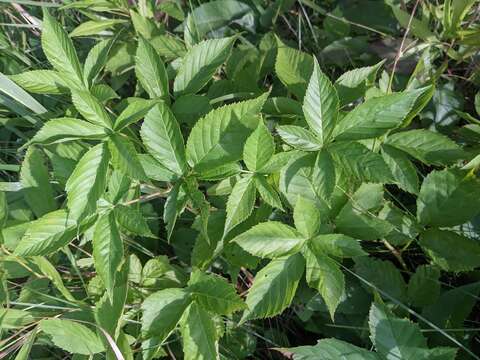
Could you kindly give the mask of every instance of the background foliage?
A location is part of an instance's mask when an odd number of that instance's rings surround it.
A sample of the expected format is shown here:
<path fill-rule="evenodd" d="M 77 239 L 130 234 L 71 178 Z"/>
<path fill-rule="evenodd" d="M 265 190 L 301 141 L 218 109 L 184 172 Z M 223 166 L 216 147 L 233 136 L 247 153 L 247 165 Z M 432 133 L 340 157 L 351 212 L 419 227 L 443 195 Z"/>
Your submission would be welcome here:
<path fill-rule="evenodd" d="M 422 1 L 264 0 L 166 1 L 128 0 L 36 1 L 1 1 L 0 129 L 0 246 L 0 358 L 15 359 L 305 359 L 479 359 L 480 213 L 480 99 L 479 86 L 480 2 L 473 0 Z"/>

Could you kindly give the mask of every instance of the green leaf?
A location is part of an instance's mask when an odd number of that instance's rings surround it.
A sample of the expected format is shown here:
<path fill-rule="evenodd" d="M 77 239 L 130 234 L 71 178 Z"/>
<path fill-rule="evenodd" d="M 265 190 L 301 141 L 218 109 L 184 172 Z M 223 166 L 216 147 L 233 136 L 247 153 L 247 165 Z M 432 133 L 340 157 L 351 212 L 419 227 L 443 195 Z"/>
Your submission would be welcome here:
<path fill-rule="evenodd" d="M 113 40 L 102 40 L 92 47 L 87 56 L 84 63 L 84 77 L 89 86 L 93 85 L 100 72 L 105 65 L 108 59 L 109 54 L 113 44 Z"/>
<path fill-rule="evenodd" d="M 363 96 L 369 87 L 369 83 L 373 83 L 374 80 L 379 69 L 385 62 L 384 60 L 374 65 L 354 69 L 344 73 L 336 80 L 334 85 L 338 93 L 339 99 L 342 106 L 352 102 Z"/>
<path fill-rule="evenodd" d="M 258 98 L 228 105 L 215 109 L 199 120 L 192 129 L 187 142 L 187 159 L 189 163 L 195 170 L 200 171 L 210 169 L 241 159 L 244 143 L 250 134 L 258 125 L 258 118 L 255 116 L 260 112 L 268 94 L 264 94 Z"/>
<path fill-rule="evenodd" d="M 463 224 L 475 216 L 480 210 L 480 186 L 480 181 L 473 175 L 463 171 L 455 169 L 446 169 L 441 171 L 432 171 L 424 180 L 417 201 L 417 217 L 420 223 L 424 225 L 439 226 L 451 226 Z"/>
<path fill-rule="evenodd" d="M 39 322 L 39 328 L 51 338 L 53 343 L 60 348 L 72 354 L 91 355 L 105 351 L 105 348 L 101 340 L 97 334 L 84 325 L 70 320 L 54 319 L 45 319 Z M 71 340 L 75 338 L 75 342 Z"/>
<path fill-rule="evenodd" d="M 430 165 L 448 165 L 465 157 L 465 154 L 461 147 L 447 137 L 438 133 L 423 129 L 416 129 L 393 134 L 386 139 L 385 144 L 392 146 L 407 153 L 416 159 Z"/>
<path fill-rule="evenodd" d="M 30 355 L 31 350 L 35 342 L 36 337 L 37 333 L 37 328 L 35 328 L 26 335 L 26 339 L 21 348 L 17 354 L 15 358 L 15 360 L 28 360 Z"/>
<path fill-rule="evenodd" d="M 280 222 L 274 221 L 270 221 L 258 224 L 234 238 L 232 241 L 237 243 L 243 249 L 253 255 L 264 258 L 275 258 L 293 254 L 298 252 L 302 247 L 305 241 L 303 235 L 291 227 Z"/>
<path fill-rule="evenodd" d="M 313 57 L 310 55 L 301 51 L 288 47 L 279 40 L 278 41 L 278 45 L 277 56 L 275 64 L 275 72 L 280 80 L 299 100 L 303 99 L 307 89 L 308 83 L 313 71 L 314 65 Z"/>
<path fill-rule="evenodd" d="M 203 38 L 207 33 L 212 32 L 225 26 L 236 19 L 240 19 L 252 10 L 248 4 L 239 1 L 229 0 L 217 0 L 200 4 L 200 6 L 196 7 L 188 14 L 188 18 L 185 23 L 189 20 L 193 21 L 195 25 L 196 36 Z"/>
<path fill-rule="evenodd" d="M 421 332 L 419 326 L 406 319 L 400 319 L 393 316 L 385 305 L 378 304 L 374 303 L 371 308 L 369 316 L 370 337 L 378 352 L 388 360 L 409 359 L 418 359 L 418 350 L 427 347 L 426 341 Z"/>
<path fill-rule="evenodd" d="M 72 37 L 88 36 L 92 35 L 96 35 L 108 29 L 113 27 L 118 24 L 125 23 L 127 20 L 117 19 L 103 19 L 99 21 L 91 20 L 83 22 L 78 26 L 70 32 L 69 36 Z"/>
<path fill-rule="evenodd" d="M 36 321 L 34 316 L 28 311 L 2 307 L 0 310 L 0 318 L 2 329 L 19 329 Z"/>
<path fill-rule="evenodd" d="M 141 211 L 131 206 L 116 205 L 114 209 L 116 219 L 119 225 L 134 234 L 146 237 L 157 238 L 151 231 Z"/>
<path fill-rule="evenodd" d="M 371 184 L 363 183 L 353 195 L 349 201 L 344 206 L 336 217 L 335 222 L 337 231 L 362 240 L 376 240 L 383 237 L 392 231 L 393 227 L 389 222 L 375 215 L 376 209 L 383 201 L 383 187 L 379 184 Z"/>
<path fill-rule="evenodd" d="M 400 272 L 391 261 L 385 261 L 369 257 L 359 257 L 355 259 L 355 270 L 356 274 L 373 285 L 375 287 L 372 287 L 365 285 L 366 289 L 375 294 L 377 288 L 388 294 L 390 296 L 399 301 L 403 301 L 406 297 L 406 284 Z"/>
<path fill-rule="evenodd" d="M 409 159 L 407 155 L 401 151 L 394 148 L 388 145 L 382 145 L 382 157 L 390 169 L 396 184 L 403 190 L 414 194 L 418 194 L 419 188 L 419 181 L 416 168 Z"/>
<path fill-rule="evenodd" d="M 254 177 L 250 175 L 242 178 L 236 182 L 228 199 L 226 206 L 227 217 L 226 217 L 224 234 L 227 234 L 232 229 L 250 216 L 254 206 L 256 198 L 256 190 Z"/>
<path fill-rule="evenodd" d="M 393 245 L 403 245 L 409 242 L 418 236 L 418 226 L 414 216 L 401 210 L 392 204 L 387 202 L 382 210 L 379 212 L 378 217 L 389 222 L 393 227 L 392 231 L 384 237 Z"/>
<path fill-rule="evenodd" d="M 273 186 L 269 183 L 265 177 L 261 176 L 254 176 L 255 186 L 260 196 L 266 203 L 275 208 L 283 210 L 283 206 L 279 196 L 277 192 Z"/>
<path fill-rule="evenodd" d="M 422 307 L 434 304 L 439 298 L 441 288 L 440 281 L 440 269 L 434 266 L 428 265 L 421 265 L 416 268 L 415 272 L 411 277 L 408 284 L 407 292 L 410 303 L 415 306 Z"/>
<path fill-rule="evenodd" d="M 307 123 L 312 131 L 315 132 L 319 140 L 320 144 L 326 144 L 329 140 L 337 121 L 339 109 L 339 99 L 336 91 L 329 79 L 321 70 L 317 60 L 314 57 L 314 66 L 312 75 L 309 82 L 303 102 L 303 109 Z"/>
<path fill-rule="evenodd" d="M 55 199 L 55 194 L 50 182 L 48 169 L 45 163 L 45 158 L 40 150 L 30 146 L 27 151 L 21 167 L 20 177 L 20 181 L 22 185 L 22 191 L 25 197 L 26 202 L 34 213 L 36 217 L 40 217 L 47 213 L 54 211 L 57 207 Z"/>
<path fill-rule="evenodd" d="M 257 273 L 254 280 L 253 285 L 250 289 L 246 299 L 246 304 L 248 308 L 243 315 L 240 323 L 253 319 L 272 317 L 281 313 L 290 305 L 296 292 L 298 284 L 303 274 L 305 263 L 302 255 L 297 253 L 288 257 L 275 259 Z"/>
<path fill-rule="evenodd" d="M 116 333 L 122 325 L 121 317 L 122 317 L 129 288 L 128 283 L 129 279 L 130 261 L 127 259 L 120 268 L 115 280 L 115 285 L 112 300 L 111 302 L 106 292 L 95 305 L 95 320 L 100 327 L 114 338 L 117 338 Z M 107 357 L 110 357 L 112 352 L 111 345 L 107 349 Z"/>
<path fill-rule="evenodd" d="M 138 34 L 146 39 L 150 40 L 153 34 L 156 32 L 157 28 L 153 20 L 148 18 L 142 14 L 142 15 L 130 8 L 130 17 L 132 21 L 133 26 L 135 30 Z"/>
<path fill-rule="evenodd" d="M 355 239 L 345 235 L 341 234 L 327 234 L 323 235 L 318 235 L 309 241 L 309 246 L 315 254 L 323 253 L 325 255 L 343 258 L 361 256 L 367 255 L 366 251 L 363 251 L 359 241 Z"/>
<path fill-rule="evenodd" d="M 113 167 L 126 174 L 133 179 L 146 180 L 147 178 L 141 163 L 139 161 L 135 147 L 131 141 L 126 137 L 120 135 L 114 134 L 110 136 L 108 143 L 111 156 L 111 162 Z"/>
<path fill-rule="evenodd" d="M 0 92 L 5 94 L 13 99 L 13 101 L 6 97 L 4 97 L 2 93 L 0 99 L 4 105 L 11 109 L 15 112 L 24 117 L 30 122 L 34 124 L 38 124 L 38 120 L 30 116 L 30 113 L 16 103 L 17 102 L 24 106 L 31 111 L 36 114 L 42 114 L 47 112 L 47 109 L 34 98 L 14 82 L 6 76 L 0 72 Z"/>
<path fill-rule="evenodd" d="M 185 205 L 185 200 L 181 199 L 180 195 L 179 195 L 181 187 L 180 188 L 180 183 L 176 183 L 171 190 L 165 202 L 163 216 L 164 223 L 166 224 L 167 235 L 167 239 L 169 241 L 176 223 L 177 218 L 183 209 Z"/>
<path fill-rule="evenodd" d="M 480 245 L 477 240 L 460 235 L 452 231 L 442 230 L 432 228 L 425 231 L 421 234 L 419 243 L 423 250 L 429 255 L 433 262 L 446 271 L 469 271 L 480 266 Z"/>
<path fill-rule="evenodd" d="M 276 128 L 278 133 L 284 142 L 293 147 L 299 150 L 308 151 L 317 151 L 321 148 L 321 144 L 314 133 L 307 129 L 294 125 L 283 125 Z"/>
<path fill-rule="evenodd" d="M 93 124 L 105 127 L 111 129 L 112 125 L 112 121 L 110 115 L 106 111 L 102 104 L 93 95 L 86 91 L 80 90 L 76 90 L 72 89 L 72 101 L 75 107 L 78 111 L 85 119 Z"/>
<path fill-rule="evenodd" d="M 319 212 L 314 202 L 313 202 L 300 196 L 299 197 L 295 204 L 293 215 L 295 226 L 298 231 L 306 238 L 310 238 L 317 234 L 321 224 L 322 220 Z"/>
<path fill-rule="evenodd" d="M 110 300 L 113 300 L 113 295 L 115 283 L 115 278 L 123 258 L 124 251 L 123 248 L 123 244 L 117 224 L 114 211 L 101 215 L 96 222 L 93 234 L 93 257 L 96 271 L 103 281 L 105 285 Z"/>
<path fill-rule="evenodd" d="M 138 157 L 141 163 L 148 178 L 158 181 L 163 181 L 168 182 L 176 180 L 178 176 L 166 168 L 158 162 L 151 156 L 147 154 L 138 154 L 137 158 Z"/>
<path fill-rule="evenodd" d="M 234 288 L 225 278 L 212 274 L 206 274 L 198 270 L 192 273 L 187 290 L 191 295 L 193 300 L 207 311 L 221 315 L 229 315 L 246 307 L 239 295 L 238 296 Z"/>
<path fill-rule="evenodd" d="M 185 312 L 184 318 L 182 320 L 181 329 L 183 345 L 184 357 L 185 360 L 220 360 L 218 338 L 218 331 L 212 315 L 205 310 L 199 305 L 193 301 Z"/>
<path fill-rule="evenodd" d="M 293 353 L 293 360 L 316 360 L 320 359 L 325 360 L 380 360 L 380 358 L 374 353 L 341 340 L 331 338 L 331 339 L 320 339 L 317 344 L 313 346 L 303 346 L 285 349 L 289 353 Z"/>
<path fill-rule="evenodd" d="M 210 103 L 209 98 L 205 95 L 201 95 L 187 94 L 176 99 L 172 106 L 172 110 L 175 116 L 180 123 L 185 123 L 191 126 L 201 117 L 204 116 L 213 109 L 212 105 Z"/>
<path fill-rule="evenodd" d="M 321 216 L 328 216 L 329 210 L 330 210 L 326 202 L 320 195 L 321 188 L 319 188 L 322 184 L 316 182 L 314 175 L 313 177 L 315 163 L 317 155 L 316 153 L 311 153 L 301 156 L 293 156 L 291 160 L 281 171 L 280 176 L 279 189 L 287 199 L 293 207 L 300 196 L 311 201 L 315 202 Z"/>
<path fill-rule="evenodd" d="M 336 176 L 335 165 L 332 158 L 330 154 L 327 149 L 323 149 L 318 152 L 311 174 L 313 183 L 315 187 L 316 193 L 325 201 L 329 202 L 335 189 L 336 183 Z"/>
<path fill-rule="evenodd" d="M 345 293 L 345 280 L 342 272 L 336 262 L 327 256 L 320 252 L 316 252 L 315 249 L 308 248 L 303 252 L 306 262 L 306 280 L 309 286 L 319 291 L 327 306 L 330 315 L 333 322 L 335 311 Z"/>
<path fill-rule="evenodd" d="M 169 107 L 164 103 L 159 103 L 149 111 L 145 118 L 144 122 L 141 129 L 141 134 L 142 140 L 150 154 L 161 164 L 169 170 L 176 174 L 181 175 L 187 171 L 187 165 L 185 155 L 185 148 L 183 139 L 179 125 Z"/>
<path fill-rule="evenodd" d="M 54 252 L 68 244 L 78 234 L 77 223 L 65 210 L 58 210 L 45 215 L 30 224 L 27 229 L 21 240 L 15 249 L 15 254 L 19 256 L 26 256 L 47 255 Z"/>
<path fill-rule="evenodd" d="M 336 140 L 358 140 L 378 137 L 390 130 L 400 126 L 413 107 L 417 99 L 423 91 L 423 89 L 414 90 L 414 91 L 390 94 L 374 98 L 367 100 L 362 104 L 356 107 L 339 121 L 338 125 L 335 127 L 334 136 Z"/>
<path fill-rule="evenodd" d="M 41 41 L 43 50 L 48 60 L 57 71 L 64 74 L 79 87 L 83 87 L 83 76 L 82 69 L 72 42 L 63 28 L 44 8 L 44 12 Z"/>
<path fill-rule="evenodd" d="M 148 100 L 139 98 L 129 104 L 120 114 L 115 121 L 114 128 L 117 132 L 120 131 L 131 124 L 135 123 L 145 117 L 148 113 L 158 102 L 154 100 Z"/>
<path fill-rule="evenodd" d="M 174 91 L 176 97 L 183 94 L 194 94 L 201 90 L 210 80 L 219 67 L 227 60 L 236 37 L 230 37 L 228 38 L 212 39 L 203 41 L 193 46 L 184 57 L 174 82 Z"/>
<path fill-rule="evenodd" d="M 150 43 L 140 36 L 135 58 L 135 73 L 140 83 L 147 93 L 149 94 L 150 98 L 161 98 L 169 102 L 168 78 L 164 63 L 163 62 L 156 51 Z"/>
<path fill-rule="evenodd" d="M 42 94 L 60 94 L 68 92 L 68 88 L 61 76 L 58 72 L 51 70 L 33 70 L 14 75 L 10 75 L 9 78 L 19 85 L 25 90 L 31 93 Z"/>
<path fill-rule="evenodd" d="M 55 268 L 45 257 L 39 256 L 34 256 L 31 261 L 38 267 L 40 273 L 41 273 L 52 282 L 52 283 L 67 300 L 75 302 L 76 300 L 65 286 L 63 282 L 62 278 Z"/>
<path fill-rule="evenodd" d="M 248 169 L 253 172 L 260 170 L 268 163 L 275 152 L 275 146 L 273 138 L 265 125 L 260 121 L 257 128 L 247 139 L 243 151 L 243 159 Z"/>
<path fill-rule="evenodd" d="M 174 329 L 185 311 L 191 302 L 190 294 L 186 290 L 175 288 L 171 288 L 156 292 L 146 298 L 142 305 L 143 314 L 142 319 L 142 336 L 145 338 L 156 337 L 161 344 Z"/>
<path fill-rule="evenodd" d="M 371 151 L 364 145 L 357 142 L 343 141 L 341 142 L 336 142 L 329 147 L 329 151 L 337 165 L 339 166 L 346 176 L 352 177 L 364 182 L 385 183 L 390 183 L 394 181 L 390 170 L 380 154 Z"/>
<path fill-rule="evenodd" d="M 67 200 L 67 205 L 70 210 L 71 216 L 75 219 L 81 219 L 86 216 L 95 212 L 97 200 L 103 195 L 105 189 L 109 158 L 108 148 L 106 144 L 98 144 L 85 153 L 79 161 L 69 178 L 66 184 Z"/>
<path fill-rule="evenodd" d="M 37 143 L 45 145 L 81 139 L 92 140 L 99 140 L 105 138 L 107 135 L 105 128 L 78 119 L 70 118 L 59 118 L 47 121 L 31 140 L 30 143 Z"/>

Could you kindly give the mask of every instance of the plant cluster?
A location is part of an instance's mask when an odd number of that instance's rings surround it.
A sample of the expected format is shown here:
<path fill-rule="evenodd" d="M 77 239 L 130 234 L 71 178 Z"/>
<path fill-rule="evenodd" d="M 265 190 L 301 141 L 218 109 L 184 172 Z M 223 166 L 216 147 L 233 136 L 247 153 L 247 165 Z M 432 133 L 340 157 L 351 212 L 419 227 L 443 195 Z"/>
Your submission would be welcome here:
<path fill-rule="evenodd" d="M 58 7 L 56 3 L 19 1 L 12 6 L 32 25 L 23 53 L 12 39 L 25 29 L 4 31 L 0 79 L 1 138 L 9 147 L 0 155 L 0 302 L 1 356 L 10 359 L 154 359 L 388 359 L 478 359 L 478 314 L 474 311 L 480 291 L 480 231 L 479 227 L 480 199 L 480 93 L 475 91 L 480 72 L 474 62 L 479 53 L 478 3 L 474 1 L 401 1 L 328 1 L 324 8 L 313 2 L 215 0 L 194 5 L 175 1 L 80 0 Z M 385 45 L 394 42 L 395 55 L 386 54 Z M 299 26 L 286 31 L 297 18 Z M 11 15 L 7 5 L 3 17 Z"/>

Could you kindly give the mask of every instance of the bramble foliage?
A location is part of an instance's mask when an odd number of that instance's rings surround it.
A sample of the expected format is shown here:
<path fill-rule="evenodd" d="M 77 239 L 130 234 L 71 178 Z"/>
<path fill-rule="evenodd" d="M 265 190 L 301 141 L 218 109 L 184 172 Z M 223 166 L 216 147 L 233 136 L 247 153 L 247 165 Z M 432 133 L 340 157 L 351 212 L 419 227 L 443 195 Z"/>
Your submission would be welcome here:
<path fill-rule="evenodd" d="M 20 157 L 19 166 L 2 154 L 0 193 L 1 250 L 0 254 L 1 354 L 12 359 L 64 358 L 83 359 L 265 359 L 286 357 L 297 360 L 324 359 L 475 359 L 475 315 L 471 314 L 480 293 L 479 171 L 480 95 L 465 89 L 465 98 L 453 90 L 454 81 L 442 74 L 452 60 L 461 65 L 479 50 L 476 1 L 421 2 L 423 18 L 416 14 L 418 2 L 360 1 L 360 5 L 339 3 L 327 11 L 313 2 L 215 0 L 190 8 L 177 1 L 81 1 L 53 10 L 44 4 L 39 45 L 45 59 L 24 72 L 25 66 L 2 64 L 5 75 L 0 75 L 2 139 L 12 144 Z M 369 35 L 392 37 L 404 26 L 420 44 L 401 44 L 396 59 L 373 56 L 363 47 Z M 311 28 L 302 51 L 277 25 L 293 16 L 309 24 L 294 32 L 301 44 L 301 31 Z M 407 51 L 417 64 L 406 73 L 401 58 Z M 5 46 L 8 61 L 25 56 Z M 376 20 L 356 19 L 355 11 L 369 17 L 377 11 Z M 66 15 L 85 20 L 74 28 Z M 348 51 L 358 66 L 344 63 Z M 479 82 L 479 71 L 470 76 L 470 83 Z"/>

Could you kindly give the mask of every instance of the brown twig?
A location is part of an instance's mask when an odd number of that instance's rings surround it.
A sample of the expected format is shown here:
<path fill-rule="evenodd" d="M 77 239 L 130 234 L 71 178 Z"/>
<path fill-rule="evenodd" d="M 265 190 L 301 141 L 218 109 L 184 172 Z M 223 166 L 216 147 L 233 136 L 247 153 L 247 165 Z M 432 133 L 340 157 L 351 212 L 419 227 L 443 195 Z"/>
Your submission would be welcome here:
<path fill-rule="evenodd" d="M 410 31 L 411 25 L 418 6 L 421 0 L 417 0 L 415 3 L 407 25 L 407 27 L 402 39 L 399 49 L 395 58 L 393 66 L 391 75 L 389 80 L 388 89 L 388 93 L 392 92 L 392 87 L 394 75 L 399 61 L 403 54 L 403 49 L 406 39 L 407 36 Z"/>

